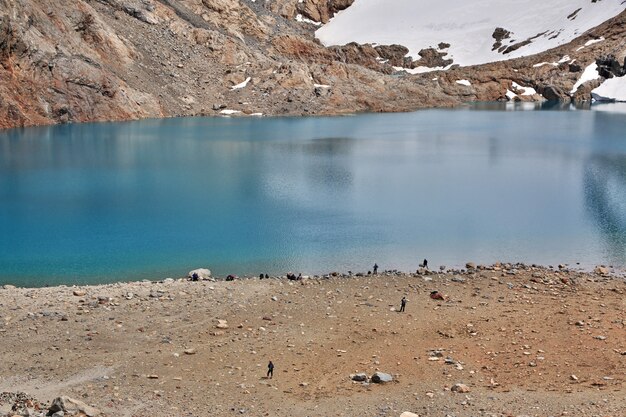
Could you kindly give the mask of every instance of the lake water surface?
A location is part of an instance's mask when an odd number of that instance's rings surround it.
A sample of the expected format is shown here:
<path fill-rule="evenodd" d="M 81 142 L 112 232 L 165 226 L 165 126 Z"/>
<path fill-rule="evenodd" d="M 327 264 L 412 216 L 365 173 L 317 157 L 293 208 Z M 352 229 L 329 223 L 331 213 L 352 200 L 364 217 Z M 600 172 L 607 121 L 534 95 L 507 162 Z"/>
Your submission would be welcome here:
<path fill-rule="evenodd" d="M 626 104 L 581 111 L 504 111 L 504 107 L 491 105 L 459 110 L 428 110 L 404 114 L 375 114 L 327 118 L 189 118 L 119 123 L 83 124 L 0 131 L 0 282 L 33 286 L 182 276 L 197 267 L 208 267 L 219 275 L 297 272 L 366 271 L 376 262 L 384 269 L 413 270 L 426 257 L 431 265 L 462 265 L 466 261 L 488 263 L 500 260 L 550 264 L 579 262 L 587 267 L 602 263 L 625 267 L 626 259 Z"/>

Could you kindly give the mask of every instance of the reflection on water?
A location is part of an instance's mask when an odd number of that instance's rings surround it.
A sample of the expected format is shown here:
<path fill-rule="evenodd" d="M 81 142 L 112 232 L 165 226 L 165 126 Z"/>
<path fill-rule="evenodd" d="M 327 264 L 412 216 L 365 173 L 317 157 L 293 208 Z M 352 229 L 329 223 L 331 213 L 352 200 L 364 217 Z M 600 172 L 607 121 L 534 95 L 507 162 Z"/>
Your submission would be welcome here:
<path fill-rule="evenodd" d="M 467 261 L 521 260 L 542 263 L 580 262 L 589 266 L 600 262 L 626 266 L 625 176 L 626 143 L 622 133 L 626 115 L 615 111 L 509 111 L 506 104 L 480 103 L 476 109 L 423 111 L 414 113 L 328 118 L 212 119 L 192 118 L 18 129 L 0 132 L 0 282 L 41 284 L 178 276 L 193 268 L 206 265 L 221 275 L 300 270 L 311 273 L 333 270 L 366 270 L 375 261 L 383 268 L 413 269 L 425 257 L 433 264 L 459 265 Z M 540 110 L 564 110 L 543 102 Z"/>
<path fill-rule="evenodd" d="M 590 159 L 586 165 L 584 178 L 585 200 L 587 209 L 593 217 L 603 237 L 607 259 L 610 264 L 626 265 L 626 156 L 605 156 Z"/>

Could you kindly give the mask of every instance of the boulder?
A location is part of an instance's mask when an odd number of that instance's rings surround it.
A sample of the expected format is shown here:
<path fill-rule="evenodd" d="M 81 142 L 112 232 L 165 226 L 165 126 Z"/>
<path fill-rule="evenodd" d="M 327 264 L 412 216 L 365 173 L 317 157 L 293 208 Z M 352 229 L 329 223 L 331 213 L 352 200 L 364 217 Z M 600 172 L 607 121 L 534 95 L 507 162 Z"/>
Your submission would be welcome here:
<path fill-rule="evenodd" d="M 218 319 L 217 321 L 216 328 L 221 329 L 228 329 L 229 327 L 226 320 Z"/>
<path fill-rule="evenodd" d="M 609 273 L 609 269 L 603 266 L 597 266 L 594 270 L 595 273 L 599 275 L 608 275 Z"/>
<path fill-rule="evenodd" d="M 387 60 L 390 65 L 402 67 L 410 67 L 411 62 L 411 58 L 408 58 L 409 64 L 408 66 L 405 59 L 408 53 L 409 53 L 409 49 L 401 45 L 394 44 L 390 45 L 377 45 L 375 49 L 382 60 Z"/>
<path fill-rule="evenodd" d="M 451 389 L 453 392 L 462 393 L 468 393 L 470 392 L 470 388 L 466 385 L 461 383 L 456 383 L 458 384 L 453 385 Z"/>
<path fill-rule="evenodd" d="M 360 382 L 364 382 L 367 381 L 368 377 L 367 376 L 365 373 L 359 373 L 351 375 L 351 379 L 354 381 Z"/>
<path fill-rule="evenodd" d="M 52 415 L 61 412 L 66 416 L 75 415 L 83 415 L 88 417 L 92 417 L 101 415 L 101 411 L 80 401 L 66 396 L 62 396 L 54 399 L 48 410 L 48 415 Z"/>
<path fill-rule="evenodd" d="M 465 266 L 467 267 L 465 268 L 469 270 L 472 269 L 476 269 L 476 267 L 475 263 L 471 262 L 467 262 Z"/>
<path fill-rule="evenodd" d="M 209 279 L 211 276 L 211 271 L 208 269 L 204 268 L 200 268 L 191 271 L 188 273 L 188 277 L 193 279 L 194 278 L 194 274 L 196 274 L 196 277 L 201 280 L 205 279 Z"/>
<path fill-rule="evenodd" d="M 539 92 L 546 100 L 551 101 L 563 101 L 569 96 L 561 89 L 553 85 L 549 85 L 540 89 Z"/>
<path fill-rule="evenodd" d="M 74 296 L 79 296 L 77 297 L 85 296 L 86 292 L 83 290 L 74 290 L 73 293 Z"/>
<path fill-rule="evenodd" d="M 419 415 L 411 412 L 404 412 L 399 416 L 402 417 L 419 417 Z"/>
<path fill-rule="evenodd" d="M 384 383 L 393 381 L 393 378 L 391 374 L 381 372 L 376 372 L 371 376 L 371 381 L 375 383 Z"/>
<path fill-rule="evenodd" d="M 624 69 L 614 55 L 607 55 L 596 60 L 598 74 L 606 79 L 614 77 L 620 77 L 625 76 Z"/>

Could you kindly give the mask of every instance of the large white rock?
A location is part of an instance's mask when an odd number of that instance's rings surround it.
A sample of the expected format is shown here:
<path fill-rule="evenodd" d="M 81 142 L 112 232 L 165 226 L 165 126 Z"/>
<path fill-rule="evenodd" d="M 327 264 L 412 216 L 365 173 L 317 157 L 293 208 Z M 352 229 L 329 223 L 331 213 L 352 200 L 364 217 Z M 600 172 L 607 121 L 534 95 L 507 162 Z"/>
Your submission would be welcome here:
<path fill-rule="evenodd" d="M 384 383 L 393 381 L 393 378 L 391 374 L 381 372 L 376 372 L 371 376 L 371 381 L 375 383 Z"/>
<path fill-rule="evenodd" d="M 404 412 L 399 416 L 402 417 L 419 417 L 419 415 L 411 412 Z"/>
<path fill-rule="evenodd" d="M 200 269 L 196 269 L 189 272 L 188 275 L 189 278 L 193 278 L 194 273 L 197 274 L 198 278 L 202 280 L 203 279 L 207 279 L 211 277 L 211 272 L 209 269 L 203 268 L 198 268 Z"/>

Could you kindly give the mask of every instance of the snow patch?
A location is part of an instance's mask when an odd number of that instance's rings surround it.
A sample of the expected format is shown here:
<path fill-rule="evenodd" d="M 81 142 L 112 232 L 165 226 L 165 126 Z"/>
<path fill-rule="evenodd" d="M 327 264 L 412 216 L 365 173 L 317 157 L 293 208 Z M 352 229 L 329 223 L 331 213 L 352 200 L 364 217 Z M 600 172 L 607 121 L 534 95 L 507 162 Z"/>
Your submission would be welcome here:
<path fill-rule="evenodd" d="M 331 88 L 331 86 L 330 85 L 322 84 L 314 84 L 314 87 L 317 88 Z"/>
<path fill-rule="evenodd" d="M 468 80 L 465 79 L 461 80 L 456 80 L 456 83 L 462 85 L 467 86 L 471 86 L 471 82 Z"/>
<path fill-rule="evenodd" d="M 598 101 L 615 101 L 626 102 L 626 76 L 622 77 L 616 77 L 608 79 L 605 81 L 598 87 L 592 91 L 592 96 Z"/>
<path fill-rule="evenodd" d="M 238 84 L 232 87 L 231 86 L 231 90 L 235 90 L 240 89 L 246 87 L 249 82 L 251 79 L 251 77 L 247 77 L 246 80 L 241 83 Z"/>
<path fill-rule="evenodd" d="M 459 0 L 357 0 L 348 8 L 339 12 L 325 25 L 316 31 L 316 36 L 326 46 L 346 44 L 352 42 L 387 45 L 399 44 L 409 48 L 409 56 L 418 59 L 420 50 L 431 47 L 435 48 L 441 41 L 450 44 L 446 58 L 452 58 L 456 64 L 465 66 L 503 60 L 536 54 L 569 42 L 584 32 L 601 24 L 625 10 L 621 0 L 607 0 L 599 2 L 584 0 L 480 0 L 473 1 Z M 531 42 L 505 54 L 493 49 L 494 40 L 493 33 L 498 26 L 512 33 L 505 46 L 510 46 L 530 40 Z M 579 7 L 577 18 L 573 20 L 566 18 Z"/>
<path fill-rule="evenodd" d="M 605 39 L 606 38 L 602 37 L 598 39 L 593 39 L 588 41 L 583 45 L 576 49 L 577 52 L 583 49 L 588 46 L 592 45 L 596 43 L 604 41 Z"/>
<path fill-rule="evenodd" d="M 229 109 L 224 109 L 220 111 L 220 114 L 227 115 L 231 115 L 239 113 L 241 113 L 241 111 Z"/>
<path fill-rule="evenodd" d="M 585 68 L 579 80 L 575 84 L 569 94 L 574 94 L 580 86 L 586 82 L 597 79 L 600 77 L 597 71 L 597 64 L 594 62 Z"/>
<path fill-rule="evenodd" d="M 533 95 L 537 94 L 536 90 L 534 88 L 530 87 L 524 87 L 520 85 L 515 82 L 512 82 L 512 87 L 521 93 L 518 93 L 524 96 Z"/>
<path fill-rule="evenodd" d="M 541 66 L 547 65 L 558 66 L 558 63 L 541 62 L 533 65 L 534 68 L 543 67 Z"/>
<path fill-rule="evenodd" d="M 506 96 L 509 100 L 513 100 L 513 99 L 518 96 L 513 92 L 507 89 Z"/>
<path fill-rule="evenodd" d="M 310 19 L 304 17 L 300 14 L 297 14 L 295 18 L 296 21 L 303 23 L 307 23 L 312 24 L 316 26 L 321 26 L 322 24 L 321 22 L 317 22 Z"/>
<path fill-rule="evenodd" d="M 436 71 L 444 71 L 450 68 L 452 66 L 450 65 L 449 65 L 445 67 L 432 67 L 420 66 L 413 68 L 395 67 L 394 65 L 393 69 L 397 71 L 403 71 L 413 75 L 418 74 L 426 73 Z"/>
<path fill-rule="evenodd" d="M 604 41 L 605 39 L 606 38 L 602 37 L 598 39 L 594 39 L 587 41 L 584 45 L 585 47 L 588 46 Z"/>

